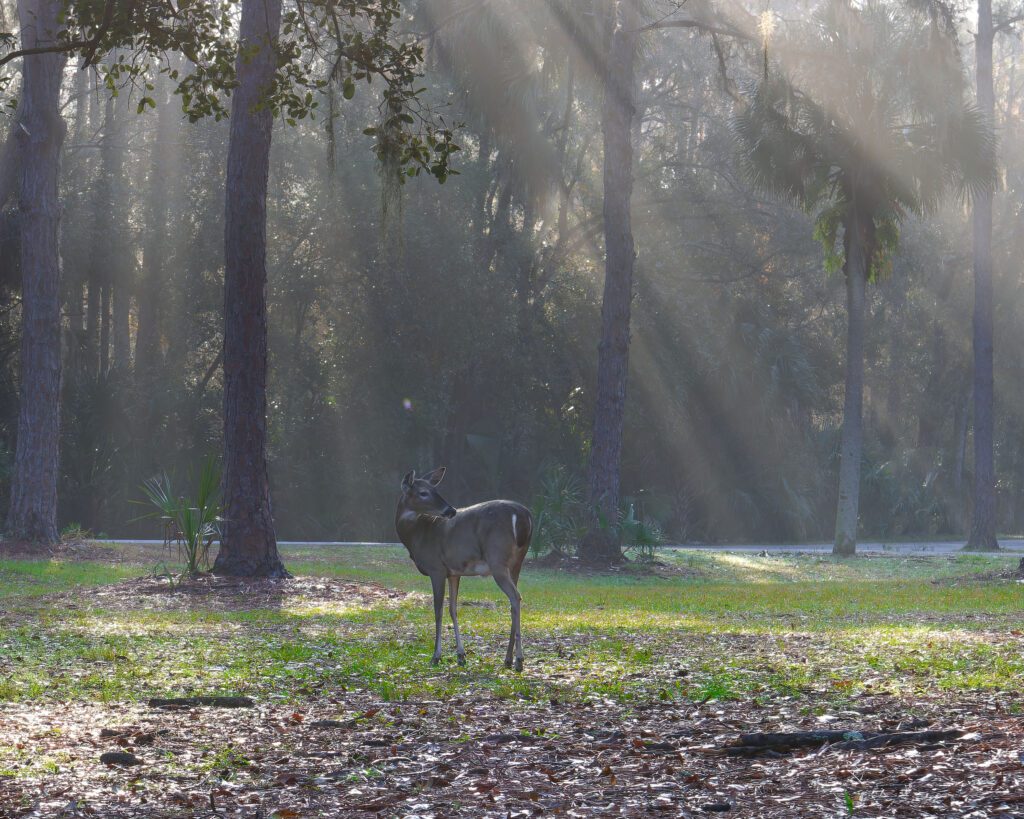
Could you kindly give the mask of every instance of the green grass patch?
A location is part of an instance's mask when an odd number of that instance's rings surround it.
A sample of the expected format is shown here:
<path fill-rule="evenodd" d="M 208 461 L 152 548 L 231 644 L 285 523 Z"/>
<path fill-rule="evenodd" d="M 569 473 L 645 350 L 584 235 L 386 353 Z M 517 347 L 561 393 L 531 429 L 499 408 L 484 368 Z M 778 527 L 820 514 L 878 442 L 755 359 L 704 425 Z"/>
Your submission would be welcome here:
<path fill-rule="evenodd" d="M 118 581 L 145 572 L 140 565 L 0 560 L 0 595 L 8 611 L 0 646 L 0 702 L 135 701 L 155 696 L 244 693 L 266 700 L 297 703 L 355 687 L 371 689 L 386 700 L 445 699 L 470 693 L 525 700 L 724 700 L 741 698 L 804 697 L 810 702 L 845 701 L 863 692 L 919 693 L 933 691 L 1024 690 L 1024 653 L 1020 634 L 1024 585 L 1000 581 L 949 583 L 948 578 L 1001 570 L 1016 564 L 1013 556 L 957 555 L 928 558 L 885 557 L 838 560 L 819 555 L 774 556 L 676 551 L 662 553 L 662 575 L 624 573 L 588 576 L 527 567 L 522 578 L 527 671 L 520 676 L 501 666 L 508 627 L 507 601 L 490 579 L 467 579 L 462 585 L 460 621 L 470 654 L 466 668 L 456 667 L 450 629 L 446 628 L 446 659 L 440 668 L 429 667 L 433 629 L 427 583 L 398 548 L 346 547 L 331 549 L 287 549 L 285 557 L 293 573 L 375 583 L 420 594 L 392 606 L 333 599 L 283 598 L 275 608 L 222 612 L 196 597 L 186 609 L 101 608 L 84 597 L 39 598 L 41 594 Z M 212 760 L 212 767 L 237 768 L 231 760 Z"/>

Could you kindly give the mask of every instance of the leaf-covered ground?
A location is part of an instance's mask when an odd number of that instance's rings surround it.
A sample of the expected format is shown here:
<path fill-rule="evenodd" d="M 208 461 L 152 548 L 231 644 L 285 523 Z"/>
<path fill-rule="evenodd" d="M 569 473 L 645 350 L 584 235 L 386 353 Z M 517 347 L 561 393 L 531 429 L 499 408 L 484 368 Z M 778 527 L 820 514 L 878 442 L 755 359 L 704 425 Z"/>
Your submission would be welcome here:
<path fill-rule="evenodd" d="M 584 576 L 533 568 L 524 572 L 526 670 L 521 676 L 500 666 L 508 624 L 506 605 L 489 580 L 465 581 L 459 614 L 469 651 L 469 665 L 458 668 L 449 649 L 441 667 L 430 668 L 432 620 L 424 583 L 397 549 L 293 549 L 286 557 L 297 578 L 281 583 L 237 583 L 208 579 L 180 586 L 146 576 L 160 555 L 143 548 L 119 549 L 87 562 L 0 560 L 0 817 L 577 816 L 1024 816 L 1024 586 L 1009 575 L 1017 559 L 979 556 L 834 559 L 667 552 L 653 571 Z M 959 728 L 965 736 L 948 742 L 865 751 L 824 749 L 743 759 L 724 751 L 741 733 L 830 729 L 869 730 Z M 150 697 L 246 694 L 253 708 L 149 707 Z M 114 750 L 133 754 L 139 765 L 105 765 L 99 757 Z"/>

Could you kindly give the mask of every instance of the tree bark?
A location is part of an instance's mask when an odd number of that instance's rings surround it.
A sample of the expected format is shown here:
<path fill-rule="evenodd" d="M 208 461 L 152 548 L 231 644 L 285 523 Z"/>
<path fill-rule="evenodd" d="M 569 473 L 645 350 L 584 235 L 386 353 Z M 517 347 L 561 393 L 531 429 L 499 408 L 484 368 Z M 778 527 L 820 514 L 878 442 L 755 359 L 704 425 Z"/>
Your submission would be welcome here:
<path fill-rule="evenodd" d="M 853 212 L 846 226 L 847 242 L 846 279 L 848 319 L 847 352 L 843 422 L 841 436 L 838 499 L 833 554 L 840 556 L 853 556 L 856 550 L 863 435 L 864 342 L 866 293 L 869 253 L 866 240 L 864 218 Z"/>
<path fill-rule="evenodd" d="M 973 209 L 973 255 L 975 298 L 973 321 L 974 384 L 974 498 L 971 528 L 965 549 L 975 551 L 995 551 L 1000 549 L 996 536 L 996 511 L 994 449 L 994 387 L 993 272 L 992 251 L 993 193 L 985 190 L 975 199 Z M 978 0 L 978 30 L 976 38 L 976 73 L 978 106 L 991 123 L 994 119 L 993 65 L 992 60 L 994 36 L 992 18 L 991 0 Z"/>
<path fill-rule="evenodd" d="M 60 540 L 57 524 L 61 365 L 60 264 L 58 238 L 60 207 L 58 192 L 60 156 L 66 129 L 59 109 L 62 74 L 66 58 L 59 54 L 40 54 L 24 57 L 22 94 L 17 131 L 20 162 L 21 266 L 23 281 L 20 402 L 16 450 L 7 533 L 10 538 L 49 545 Z M 33 48 L 53 43 L 60 31 L 61 0 L 21 0 L 18 7 L 23 48 Z"/>
<path fill-rule="evenodd" d="M 238 86 L 233 96 L 227 169 L 225 224 L 224 425 L 224 491 L 225 513 L 221 546 L 213 570 L 220 574 L 268 577 L 288 576 L 278 552 L 271 507 L 266 454 L 267 425 L 266 414 L 267 342 L 266 285 L 266 201 L 273 119 L 272 110 L 262 102 L 272 83 L 276 65 L 275 48 L 281 22 L 281 0 L 243 0 L 240 28 L 240 55 L 237 62 Z"/>
<path fill-rule="evenodd" d="M 602 332 L 598 352 L 597 390 L 589 472 L 588 499 L 591 512 L 590 528 L 581 545 L 581 557 L 590 564 L 605 565 L 618 561 L 621 553 L 617 523 L 630 339 L 630 319 L 635 253 L 631 222 L 631 199 L 633 184 L 633 163 L 632 126 L 635 113 L 635 75 L 639 14 L 636 0 L 619 0 L 615 7 L 617 18 L 612 36 L 605 80 L 603 116 L 604 167 L 603 172 L 603 214 L 605 238 L 606 270 L 602 307 Z"/>

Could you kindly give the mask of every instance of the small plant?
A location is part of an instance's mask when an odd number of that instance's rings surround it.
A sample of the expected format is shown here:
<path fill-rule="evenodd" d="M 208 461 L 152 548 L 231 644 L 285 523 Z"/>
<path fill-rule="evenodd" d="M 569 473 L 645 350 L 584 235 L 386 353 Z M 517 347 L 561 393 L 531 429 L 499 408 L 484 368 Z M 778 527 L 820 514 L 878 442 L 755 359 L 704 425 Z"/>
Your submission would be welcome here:
<path fill-rule="evenodd" d="M 74 522 L 70 522 L 61 530 L 61 540 L 67 543 L 69 542 L 73 543 L 85 540 L 93 539 L 93 533 L 89 530 L 83 527 L 80 523 Z"/>
<path fill-rule="evenodd" d="M 142 486 L 148 501 L 156 510 L 144 517 L 158 518 L 164 523 L 164 541 L 169 550 L 172 544 L 177 547 L 179 556 L 185 564 L 185 575 L 195 577 L 209 569 L 210 546 L 219 536 L 222 507 L 219 494 L 220 473 L 213 458 L 208 458 L 204 463 L 200 473 L 196 496 L 192 498 L 177 496 L 173 489 L 171 480 L 165 472 L 146 481 Z"/>
<path fill-rule="evenodd" d="M 634 551 L 638 560 L 642 562 L 653 562 L 656 548 L 661 545 L 664 540 L 662 530 L 656 521 L 645 517 L 642 513 L 638 515 L 635 504 L 630 504 L 629 508 L 620 521 L 620 529 L 621 541 L 625 551 Z"/>
<path fill-rule="evenodd" d="M 159 562 L 154 568 L 152 573 L 155 579 L 167 580 L 171 591 L 174 590 L 177 578 L 176 574 L 169 569 L 165 563 Z"/>

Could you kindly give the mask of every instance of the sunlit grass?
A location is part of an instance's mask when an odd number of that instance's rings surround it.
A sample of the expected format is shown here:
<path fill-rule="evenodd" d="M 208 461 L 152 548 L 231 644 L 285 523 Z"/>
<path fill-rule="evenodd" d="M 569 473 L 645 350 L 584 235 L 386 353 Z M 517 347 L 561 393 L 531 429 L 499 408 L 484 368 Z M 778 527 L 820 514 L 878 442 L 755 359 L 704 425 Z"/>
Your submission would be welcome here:
<path fill-rule="evenodd" d="M 122 566 L 90 561 L 76 562 L 45 560 L 0 560 L 0 600 L 13 596 L 54 594 L 80 586 L 95 586 L 114 582 L 143 574 L 144 570 L 136 566 Z"/>
<path fill-rule="evenodd" d="M 654 698 L 698 700 L 782 696 L 845 699 L 863 690 L 901 692 L 1024 689 L 1024 645 L 1020 633 L 1024 586 L 1010 582 L 937 583 L 933 580 L 1008 568 L 1017 558 L 982 556 L 892 557 L 839 561 L 821 555 L 780 557 L 682 552 L 664 555 L 666 576 L 627 573 L 589 576 L 529 568 L 522 575 L 527 672 L 519 676 L 501 667 L 508 627 L 507 600 L 489 579 L 467 579 L 462 586 L 460 619 L 470 656 L 466 668 L 454 666 L 449 628 L 443 666 L 430 668 L 432 621 L 426 582 L 398 548 L 347 548 L 287 550 L 292 572 L 370 582 L 415 592 L 403 602 L 374 608 L 362 600 L 285 598 L 279 608 L 244 611 L 211 611 L 197 598 L 187 610 L 105 609 L 84 595 L 69 609 L 66 596 L 54 605 L 37 595 L 115 581 L 145 571 L 139 567 L 16 561 L 0 561 L 0 595 L 10 612 L 7 631 L 0 639 L 0 701 L 128 701 L 163 695 L 238 693 L 293 702 L 352 687 L 370 688 L 386 699 L 445 698 L 472 691 L 500 697 L 633 700 Z"/>

